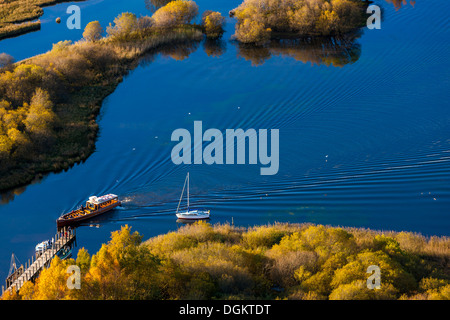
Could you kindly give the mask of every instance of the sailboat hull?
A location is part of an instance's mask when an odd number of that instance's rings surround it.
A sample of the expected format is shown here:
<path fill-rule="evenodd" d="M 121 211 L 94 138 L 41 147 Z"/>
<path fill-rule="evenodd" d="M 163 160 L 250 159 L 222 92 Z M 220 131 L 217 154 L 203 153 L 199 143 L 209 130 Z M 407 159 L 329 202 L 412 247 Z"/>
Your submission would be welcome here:
<path fill-rule="evenodd" d="M 176 214 L 177 218 L 180 220 L 196 220 L 209 219 L 210 215 L 210 211 L 196 210 L 189 210 L 189 172 L 188 172 L 184 183 L 177 209 Z M 178 212 L 184 192 L 186 185 L 187 187 L 187 211 L 183 212 Z"/>
<path fill-rule="evenodd" d="M 194 210 L 196 211 L 190 211 L 179 213 L 176 214 L 176 215 L 178 219 L 189 220 L 198 220 L 209 219 L 210 216 L 209 211 L 200 211 Z"/>

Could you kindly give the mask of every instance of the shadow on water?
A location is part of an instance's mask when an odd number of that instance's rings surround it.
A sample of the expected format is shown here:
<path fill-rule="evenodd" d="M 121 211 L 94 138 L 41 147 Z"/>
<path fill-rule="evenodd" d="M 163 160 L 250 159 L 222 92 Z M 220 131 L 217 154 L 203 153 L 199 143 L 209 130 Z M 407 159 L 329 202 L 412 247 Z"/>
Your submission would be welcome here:
<path fill-rule="evenodd" d="M 222 55 L 226 52 L 226 45 L 227 45 L 225 41 L 221 39 L 206 39 L 203 43 L 203 47 L 204 51 L 208 56 L 209 57 L 218 57 Z"/>
<path fill-rule="evenodd" d="M 393 4 L 396 10 L 398 10 L 405 6 L 409 5 L 408 4 L 413 7 L 415 6 L 416 2 L 416 0 L 409 0 L 411 1 L 403 0 L 385 0 L 386 2 L 391 3 Z M 156 0 L 152 0 L 154 1 Z"/>
<path fill-rule="evenodd" d="M 153 13 L 173 0 L 145 0 L 145 7 L 152 13 Z"/>

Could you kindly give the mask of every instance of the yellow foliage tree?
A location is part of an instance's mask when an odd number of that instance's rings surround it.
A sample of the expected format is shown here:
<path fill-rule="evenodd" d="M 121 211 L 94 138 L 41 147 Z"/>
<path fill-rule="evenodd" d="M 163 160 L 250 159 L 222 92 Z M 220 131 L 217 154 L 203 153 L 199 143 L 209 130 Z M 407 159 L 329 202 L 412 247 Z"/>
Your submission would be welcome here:
<path fill-rule="evenodd" d="M 51 130 L 52 126 L 56 120 L 56 116 L 52 109 L 53 105 L 47 92 L 39 88 L 37 88 L 31 100 L 31 101 L 28 113 L 24 121 L 27 131 L 33 134 L 43 135 L 46 136 L 51 134 Z"/>
<path fill-rule="evenodd" d="M 103 29 L 98 21 L 90 21 L 86 26 L 83 33 L 83 38 L 88 41 L 96 41 L 102 38 Z"/>
<path fill-rule="evenodd" d="M 197 4 L 193 1 L 176 0 L 170 2 L 166 5 L 162 7 L 155 12 L 152 17 L 155 23 L 155 27 L 173 27 L 189 23 L 197 16 L 198 12 L 198 8 Z"/>
<path fill-rule="evenodd" d="M 10 138 L 6 135 L 0 135 L 0 157 L 6 157 L 10 152 L 12 148 L 13 144 L 13 143 Z"/>
<path fill-rule="evenodd" d="M 30 281 L 28 281 L 21 287 L 20 292 L 19 291 L 22 300 L 33 300 L 35 293 L 35 285 Z"/>
<path fill-rule="evenodd" d="M 208 11 L 203 14 L 202 22 L 205 29 L 206 36 L 209 38 L 219 38 L 223 33 L 224 32 L 223 27 L 225 22 L 225 18 L 218 12 L 217 12 Z"/>
<path fill-rule="evenodd" d="M 124 12 L 114 19 L 113 24 L 110 23 L 106 30 L 107 33 L 111 38 L 121 40 L 125 40 L 132 37 L 134 32 L 138 29 L 138 20 L 135 14 L 128 12 Z"/>
<path fill-rule="evenodd" d="M 33 297 L 34 300 L 60 300 L 65 298 L 70 290 L 67 286 L 67 280 L 69 276 L 67 272 L 67 266 L 74 263 L 73 259 L 67 260 L 62 260 L 56 257 L 51 261 L 51 266 L 47 269 L 43 269 L 40 274 L 38 279 L 36 281 L 35 287 L 35 291 Z"/>
<path fill-rule="evenodd" d="M 358 1 L 350 0 L 246 0 L 230 13 L 237 18 L 236 31 L 235 36 L 237 40 L 245 43 L 250 42 L 257 42 L 261 41 L 260 36 L 263 30 L 271 30 L 280 34 L 287 33 L 291 35 L 296 33 L 300 36 L 310 35 L 336 35 L 356 29 L 363 25 L 364 15 L 364 11 L 362 6 Z"/>
<path fill-rule="evenodd" d="M 271 30 L 265 27 L 263 23 L 249 19 L 245 19 L 244 21 L 240 23 L 238 27 L 236 27 L 236 31 L 235 36 L 240 42 L 245 43 L 263 43 L 270 39 L 270 34 Z"/>

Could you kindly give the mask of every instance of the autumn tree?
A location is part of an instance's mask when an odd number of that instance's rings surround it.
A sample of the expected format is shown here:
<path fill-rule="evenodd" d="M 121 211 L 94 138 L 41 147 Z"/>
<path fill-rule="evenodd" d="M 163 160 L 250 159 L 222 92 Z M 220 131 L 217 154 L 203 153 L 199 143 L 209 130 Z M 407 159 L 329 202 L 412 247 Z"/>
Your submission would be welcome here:
<path fill-rule="evenodd" d="M 91 258 L 88 252 L 85 248 L 82 248 L 78 251 L 77 256 L 76 263 L 82 273 L 86 273 L 89 269 L 91 260 Z"/>
<path fill-rule="evenodd" d="M 0 96 L 4 99 L 11 103 L 12 106 L 17 108 L 25 103 L 29 103 L 29 102 L 37 87 L 41 87 L 45 84 L 43 80 L 47 77 L 46 71 L 43 67 L 33 64 L 28 64 L 24 63 L 15 67 L 13 70 L 0 73 Z"/>
<path fill-rule="evenodd" d="M 397 297 L 397 290 L 390 284 L 386 285 L 382 285 L 381 289 L 376 289 L 372 290 L 367 288 L 366 281 L 362 280 L 356 280 L 350 283 L 341 285 L 332 292 L 329 297 L 330 300 L 395 300 Z"/>
<path fill-rule="evenodd" d="M 66 272 L 68 266 L 74 263 L 73 259 L 66 260 L 62 260 L 56 257 L 51 261 L 51 266 L 47 269 L 43 269 L 40 274 L 34 289 L 33 299 L 38 300 L 59 300 L 64 299 L 70 290 L 67 286 L 67 280 L 70 275 Z M 27 288 L 27 292 L 29 292 L 31 288 Z"/>
<path fill-rule="evenodd" d="M 110 23 L 106 30 L 107 34 L 113 39 L 124 40 L 130 38 L 133 34 L 138 28 L 138 20 L 135 14 L 127 12 L 121 14 L 113 20 L 113 24 Z"/>
<path fill-rule="evenodd" d="M 205 29 L 206 36 L 209 38 L 218 38 L 222 35 L 224 31 L 223 27 L 225 22 L 225 19 L 219 12 L 207 11 L 203 14 L 202 19 L 202 23 Z"/>
<path fill-rule="evenodd" d="M 131 233 L 131 228 L 125 225 L 120 231 L 116 231 L 111 234 L 111 239 L 109 243 L 102 246 L 98 253 L 92 256 L 89 269 L 84 279 L 85 287 L 85 294 L 92 299 L 133 299 L 138 297 L 152 299 L 158 294 L 157 282 L 155 276 L 157 269 L 158 262 L 150 253 L 146 247 L 140 245 L 142 238 L 137 232 Z M 85 251 L 78 262 L 82 266 L 86 266 L 88 259 Z"/>
<path fill-rule="evenodd" d="M 366 251 L 358 254 L 348 263 L 335 271 L 331 284 L 334 289 L 335 287 L 334 293 L 339 292 L 341 286 L 346 286 L 346 290 L 350 288 L 348 285 L 354 286 L 356 281 L 366 281 L 368 276 L 367 273 L 367 268 L 371 265 L 377 265 L 382 271 L 382 277 L 381 288 L 384 289 L 379 292 L 384 292 L 383 290 L 387 290 L 392 297 L 395 298 L 397 293 L 409 292 L 417 288 L 417 284 L 413 276 L 405 270 L 398 262 L 394 260 L 387 254 L 381 251 L 372 252 Z"/>
<path fill-rule="evenodd" d="M 270 36 L 271 28 L 266 28 L 264 24 L 260 22 L 249 19 L 244 19 L 239 25 L 236 29 L 235 35 L 236 39 L 243 43 L 263 43 L 269 40 Z"/>
<path fill-rule="evenodd" d="M 87 24 L 84 30 L 83 34 L 83 38 L 88 41 L 96 41 L 102 38 L 103 29 L 98 21 L 92 21 Z"/>
<path fill-rule="evenodd" d="M 10 138 L 6 135 L 2 134 L 0 134 L 0 158 L 6 158 L 9 154 L 12 148 L 13 144 L 13 143 Z"/>
<path fill-rule="evenodd" d="M 176 0 L 170 2 L 166 5 L 162 7 L 155 12 L 152 17 L 157 27 L 173 27 L 189 23 L 197 16 L 198 12 L 198 8 L 197 4 L 193 1 Z"/>
<path fill-rule="evenodd" d="M 0 69 L 12 65 L 10 64 L 14 63 L 14 59 L 11 55 L 4 53 L 0 53 Z"/>
<path fill-rule="evenodd" d="M 33 134 L 48 135 L 53 125 L 56 120 L 56 116 L 52 110 L 53 104 L 51 101 L 48 93 L 40 88 L 37 88 L 31 100 L 29 110 L 24 122 L 27 131 Z"/>
<path fill-rule="evenodd" d="M 301 37 L 307 35 L 334 36 L 339 35 L 356 29 L 362 26 L 364 21 L 364 13 L 363 6 L 358 1 L 352 0 L 246 0 L 241 4 L 229 13 L 237 19 L 235 36 L 238 41 L 246 43 L 250 42 L 255 43 L 263 41 L 275 32 L 282 36 L 286 32 L 291 35 L 296 34 Z"/>

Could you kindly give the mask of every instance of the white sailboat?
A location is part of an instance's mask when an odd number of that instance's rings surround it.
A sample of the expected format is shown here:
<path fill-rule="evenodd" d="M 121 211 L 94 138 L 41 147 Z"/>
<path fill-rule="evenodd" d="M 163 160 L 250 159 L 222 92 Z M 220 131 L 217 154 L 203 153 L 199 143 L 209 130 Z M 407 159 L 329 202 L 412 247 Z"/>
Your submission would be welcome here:
<path fill-rule="evenodd" d="M 189 172 L 188 172 L 185 180 L 183 188 L 178 205 L 176 213 L 177 219 L 192 220 L 209 219 L 210 215 L 210 211 L 208 210 L 189 210 Z M 184 212 L 179 212 L 179 209 L 186 185 L 187 185 L 187 210 Z"/>

